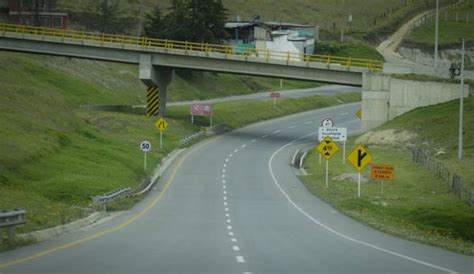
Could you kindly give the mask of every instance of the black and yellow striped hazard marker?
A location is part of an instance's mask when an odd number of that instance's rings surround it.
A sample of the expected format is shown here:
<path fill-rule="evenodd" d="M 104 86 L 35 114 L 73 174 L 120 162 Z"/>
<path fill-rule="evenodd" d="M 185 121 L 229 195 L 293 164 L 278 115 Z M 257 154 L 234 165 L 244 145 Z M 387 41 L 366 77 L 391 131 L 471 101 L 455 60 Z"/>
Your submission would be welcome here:
<path fill-rule="evenodd" d="M 149 86 L 147 90 L 147 116 L 157 116 L 159 113 L 159 96 L 158 87 L 156 86 Z"/>

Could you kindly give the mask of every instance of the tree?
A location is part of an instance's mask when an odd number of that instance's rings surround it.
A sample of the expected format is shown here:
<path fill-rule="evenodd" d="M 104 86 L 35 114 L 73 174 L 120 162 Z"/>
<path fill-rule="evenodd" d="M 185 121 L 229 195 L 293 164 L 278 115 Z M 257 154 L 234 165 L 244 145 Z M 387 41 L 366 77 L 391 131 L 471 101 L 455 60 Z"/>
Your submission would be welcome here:
<path fill-rule="evenodd" d="M 157 6 L 156 6 L 151 14 L 147 14 L 146 19 L 145 32 L 147 37 L 156 38 L 163 38 L 163 32 L 162 21 L 161 9 Z"/>
<path fill-rule="evenodd" d="M 88 0 L 84 7 L 78 15 L 78 19 L 79 23 L 87 28 L 87 29 L 110 33 L 123 33 L 125 29 L 129 28 L 133 22 L 130 18 L 119 16 L 124 13 L 120 8 L 120 0 Z"/>
<path fill-rule="evenodd" d="M 175 40 L 187 41 L 205 43 L 219 43 L 227 36 L 224 28 L 227 12 L 223 5 L 221 0 L 172 0 L 168 13 L 162 19 L 160 10 L 155 9 L 152 14 L 147 17 L 146 36 L 165 38 Z"/>

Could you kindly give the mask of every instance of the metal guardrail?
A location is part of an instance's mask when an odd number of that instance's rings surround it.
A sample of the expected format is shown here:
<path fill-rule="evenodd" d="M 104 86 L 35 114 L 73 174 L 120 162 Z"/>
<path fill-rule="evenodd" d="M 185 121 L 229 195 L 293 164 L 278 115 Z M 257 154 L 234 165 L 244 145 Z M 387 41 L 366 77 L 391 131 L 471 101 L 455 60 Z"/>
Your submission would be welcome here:
<path fill-rule="evenodd" d="M 364 68 L 370 71 L 379 72 L 383 71 L 383 62 L 375 60 L 346 57 L 340 57 L 328 55 L 308 54 L 270 50 L 249 49 L 247 48 L 243 49 L 229 45 L 222 45 L 203 43 L 197 43 L 185 41 L 179 41 L 164 39 L 157 39 L 145 37 L 138 37 L 101 33 L 88 32 L 65 29 L 58 29 L 20 25 L 0 23 L 0 33 L 6 32 L 23 34 L 36 35 L 43 38 L 48 37 L 62 38 L 63 44 L 68 39 L 85 42 L 98 42 L 102 45 L 118 45 L 122 48 L 126 45 L 131 45 L 140 46 L 144 49 L 150 50 L 157 49 L 176 49 L 193 52 L 220 53 L 226 56 L 231 55 L 262 57 L 268 60 L 286 60 L 288 65 L 290 61 L 311 62 L 344 66 L 350 68 Z"/>
<path fill-rule="evenodd" d="M 95 204 L 104 205 L 113 201 L 127 194 L 131 191 L 131 188 L 127 187 L 129 188 L 120 188 L 102 195 L 96 196 L 92 196 L 92 202 Z"/>
<path fill-rule="evenodd" d="M 179 143 L 181 146 L 186 144 L 193 140 L 203 136 L 205 135 L 205 133 L 204 131 L 200 131 L 181 139 L 179 142 Z"/>
<path fill-rule="evenodd" d="M 26 222 L 26 217 L 25 219 L 26 211 L 23 209 L 3 209 L 5 210 L 0 210 L 0 228 L 5 227 L 9 228 L 8 229 L 8 239 L 11 243 L 14 240 L 15 236 L 15 232 L 14 227 L 18 225 L 25 224 Z"/>

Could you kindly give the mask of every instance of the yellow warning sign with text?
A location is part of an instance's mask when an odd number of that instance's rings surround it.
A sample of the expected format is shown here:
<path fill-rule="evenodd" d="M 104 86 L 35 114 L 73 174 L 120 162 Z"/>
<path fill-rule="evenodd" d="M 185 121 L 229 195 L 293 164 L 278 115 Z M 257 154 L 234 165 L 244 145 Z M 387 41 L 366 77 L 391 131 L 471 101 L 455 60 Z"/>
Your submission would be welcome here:
<path fill-rule="evenodd" d="M 382 181 L 390 181 L 394 180 L 394 167 L 393 165 L 381 164 L 372 164 L 371 177 L 373 180 Z"/>
<path fill-rule="evenodd" d="M 329 137 L 327 137 L 321 141 L 316 148 L 317 151 L 327 160 L 328 160 L 335 154 L 336 154 L 339 149 L 339 146 Z"/>

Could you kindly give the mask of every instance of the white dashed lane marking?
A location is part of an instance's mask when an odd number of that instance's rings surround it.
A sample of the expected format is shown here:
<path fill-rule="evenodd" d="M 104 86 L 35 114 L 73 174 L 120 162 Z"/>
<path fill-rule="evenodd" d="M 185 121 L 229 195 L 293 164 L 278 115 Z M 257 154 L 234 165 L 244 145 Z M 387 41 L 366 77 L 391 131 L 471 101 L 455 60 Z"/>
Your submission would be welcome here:
<path fill-rule="evenodd" d="M 230 217 L 230 214 L 226 213 L 225 215 L 226 217 Z"/>
<path fill-rule="evenodd" d="M 228 236 L 233 236 L 235 234 L 232 232 L 227 233 L 230 235 Z"/>
<path fill-rule="evenodd" d="M 292 129 L 296 128 L 296 126 L 290 126 L 287 128 Z"/>
<path fill-rule="evenodd" d="M 223 185 L 223 189 L 226 189 L 226 187 L 227 186 Z M 225 182 L 224 181 L 224 183 L 225 183 Z"/>
<path fill-rule="evenodd" d="M 253 142 L 252 143 L 256 142 L 256 139 L 254 139 L 249 142 Z"/>
<path fill-rule="evenodd" d="M 228 193 L 225 191 L 223 191 L 223 194 L 226 195 Z"/>
<path fill-rule="evenodd" d="M 232 249 L 235 251 L 240 251 L 240 248 L 237 246 L 232 246 Z"/>
<path fill-rule="evenodd" d="M 226 171 L 226 169 L 223 169 L 222 172 L 225 173 Z"/>
<path fill-rule="evenodd" d="M 246 146 L 246 144 L 244 144 L 240 147 L 245 148 Z"/>
<path fill-rule="evenodd" d="M 233 156 L 232 152 L 230 155 L 229 153 L 229 158 Z"/>
<path fill-rule="evenodd" d="M 229 160 L 229 158 L 226 158 L 225 162 L 228 162 Z"/>
<path fill-rule="evenodd" d="M 227 223 L 231 223 L 231 220 L 229 219 L 226 220 Z"/>
<path fill-rule="evenodd" d="M 227 206 L 229 204 L 226 202 L 224 202 L 224 205 Z"/>
<path fill-rule="evenodd" d="M 236 149 L 234 151 L 235 153 L 239 151 L 240 150 Z"/>
<path fill-rule="evenodd" d="M 222 181 L 224 185 L 226 182 L 226 180 L 224 179 Z"/>
<path fill-rule="evenodd" d="M 225 208 L 225 211 L 229 211 L 229 209 L 227 208 Z"/>
<path fill-rule="evenodd" d="M 312 124 L 314 122 L 312 121 L 309 121 L 305 122 L 305 124 Z"/>
<path fill-rule="evenodd" d="M 227 226 L 228 231 L 229 230 L 232 230 L 232 226 L 228 225 L 230 226 Z"/>
<path fill-rule="evenodd" d="M 263 135 L 262 138 L 264 138 L 268 137 L 268 135 Z"/>
<path fill-rule="evenodd" d="M 245 261 L 243 257 L 244 256 L 236 256 L 236 258 L 237 262 L 241 263 L 245 263 Z"/>
<path fill-rule="evenodd" d="M 234 238 L 232 238 L 231 240 L 232 242 L 236 242 L 238 241 Z"/>
<path fill-rule="evenodd" d="M 276 130 L 272 133 L 276 134 L 282 131 L 280 130 Z"/>

